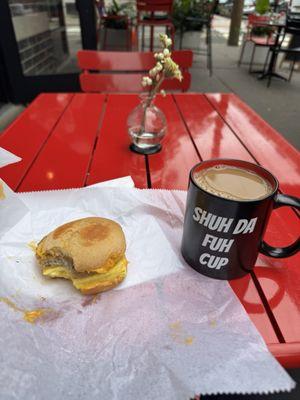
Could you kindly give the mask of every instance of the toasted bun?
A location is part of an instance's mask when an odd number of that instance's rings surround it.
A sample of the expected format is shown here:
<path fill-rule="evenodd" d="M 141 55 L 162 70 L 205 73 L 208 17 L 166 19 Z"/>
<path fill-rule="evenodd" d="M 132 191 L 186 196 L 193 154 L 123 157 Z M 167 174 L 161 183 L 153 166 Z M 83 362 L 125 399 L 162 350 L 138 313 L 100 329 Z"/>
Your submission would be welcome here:
<path fill-rule="evenodd" d="M 125 237 L 121 227 L 118 223 L 108 219 L 96 217 L 90 217 L 73 221 L 65 224 L 59 227 L 44 237 L 38 245 L 36 251 L 37 257 L 40 263 L 46 259 L 57 259 L 61 258 L 72 262 L 74 269 L 78 272 L 90 272 L 105 273 L 115 266 L 116 262 L 124 256 L 126 246 Z"/>

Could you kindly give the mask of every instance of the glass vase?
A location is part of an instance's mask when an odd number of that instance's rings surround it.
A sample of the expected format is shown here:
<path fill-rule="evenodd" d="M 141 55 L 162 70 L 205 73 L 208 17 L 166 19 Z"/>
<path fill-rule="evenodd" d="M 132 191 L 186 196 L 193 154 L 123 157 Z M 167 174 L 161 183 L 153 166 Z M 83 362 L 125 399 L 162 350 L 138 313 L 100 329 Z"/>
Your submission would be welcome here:
<path fill-rule="evenodd" d="M 135 152 L 142 154 L 151 154 L 156 153 L 161 150 L 161 142 L 166 133 L 166 118 L 161 110 L 153 104 L 154 98 L 146 94 L 142 94 L 140 97 L 142 102 L 136 107 L 132 111 L 129 115 L 127 121 L 128 131 L 131 141 L 130 149 Z"/>

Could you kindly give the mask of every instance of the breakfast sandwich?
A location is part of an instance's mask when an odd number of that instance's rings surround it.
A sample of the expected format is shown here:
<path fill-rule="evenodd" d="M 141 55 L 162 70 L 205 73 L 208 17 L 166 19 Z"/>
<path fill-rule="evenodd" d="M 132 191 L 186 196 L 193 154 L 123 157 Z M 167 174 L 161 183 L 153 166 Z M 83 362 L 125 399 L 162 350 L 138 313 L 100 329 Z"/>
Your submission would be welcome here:
<path fill-rule="evenodd" d="M 126 276 L 128 263 L 125 256 L 126 244 L 124 234 L 120 225 L 114 221 L 108 219 L 96 217 L 89 217 L 70 222 L 58 227 L 43 238 L 38 244 L 36 250 L 36 256 L 42 271 L 43 275 L 53 278 L 63 278 L 71 280 L 75 288 L 79 290 L 84 294 L 94 294 L 112 289 L 123 281 Z"/>

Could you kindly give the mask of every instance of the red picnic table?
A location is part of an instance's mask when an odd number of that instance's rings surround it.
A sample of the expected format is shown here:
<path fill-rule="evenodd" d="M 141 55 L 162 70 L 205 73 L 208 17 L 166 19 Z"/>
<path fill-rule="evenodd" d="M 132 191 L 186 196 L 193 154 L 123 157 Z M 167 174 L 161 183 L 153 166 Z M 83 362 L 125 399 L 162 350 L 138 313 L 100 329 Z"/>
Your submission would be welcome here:
<path fill-rule="evenodd" d="M 144 156 L 133 153 L 128 149 L 129 141 L 126 125 L 127 116 L 140 100 L 135 94 L 43 94 L 37 97 L 18 119 L 0 136 L 0 146 L 23 158 L 21 162 L 0 169 L 0 177 L 17 192 L 81 187 L 103 181 L 128 175 L 132 177 L 137 188 L 187 189 L 189 169 L 200 160 L 212 158 L 236 158 L 258 163 L 268 169 L 279 179 L 281 192 L 300 197 L 300 155 L 290 144 L 234 94 L 180 94 L 158 97 L 157 104 L 165 113 L 168 124 L 168 132 L 161 153 L 149 156 Z M 272 352 L 284 367 L 300 367 L 300 294 L 299 289 L 300 267 L 300 253 L 289 258 L 275 259 L 260 255 L 253 273 L 229 283 Z M 273 212 L 265 238 L 270 244 L 283 246 L 289 244 L 299 236 L 299 223 L 298 214 L 290 208 L 284 208 Z"/>

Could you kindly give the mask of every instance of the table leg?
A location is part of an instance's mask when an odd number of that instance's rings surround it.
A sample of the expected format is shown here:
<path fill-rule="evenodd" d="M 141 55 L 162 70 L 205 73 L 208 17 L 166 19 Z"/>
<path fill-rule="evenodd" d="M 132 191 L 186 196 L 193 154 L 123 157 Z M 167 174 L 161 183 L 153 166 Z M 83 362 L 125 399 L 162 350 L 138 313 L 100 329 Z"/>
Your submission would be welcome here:
<path fill-rule="evenodd" d="M 267 73 L 263 73 L 257 78 L 260 80 L 261 80 L 270 76 L 273 77 L 275 77 L 286 81 L 289 80 L 285 77 L 277 73 L 273 72 L 265 72 Z M 256 74 L 258 72 L 257 70 Z M 262 70 L 261 72 L 263 72 Z"/>
<path fill-rule="evenodd" d="M 287 81 L 287 78 L 275 72 L 274 72 L 276 64 L 278 53 L 275 51 L 271 51 L 270 49 L 271 53 L 271 56 L 270 63 L 269 63 L 267 71 L 252 71 L 256 73 L 261 73 L 261 75 L 257 78 L 260 80 L 267 78 L 268 78 L 268 86 L 269 88 L 271 78 L 274 77 Z M 278 33 L 274 44 L 274 48 L 277 49 L 278 47 L 280 35 L 283 28 L 282 26 L 278 27 Z"/>
<path fill-rule="evenodd" d="M 270 63 L 267 71 L 266 72 L 262 71 L 261 70 L 262 74 L 257 78 L 260 80 L 269 77 L 274 77 L 279 78 L 283 80 L 287 80 L 285 77 L 275 72 L 274 71 L 277 59 L 277 54 L 276 52 L 272 52 Z M 257 72 L 259 72 L 258 70 Z"/>

